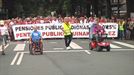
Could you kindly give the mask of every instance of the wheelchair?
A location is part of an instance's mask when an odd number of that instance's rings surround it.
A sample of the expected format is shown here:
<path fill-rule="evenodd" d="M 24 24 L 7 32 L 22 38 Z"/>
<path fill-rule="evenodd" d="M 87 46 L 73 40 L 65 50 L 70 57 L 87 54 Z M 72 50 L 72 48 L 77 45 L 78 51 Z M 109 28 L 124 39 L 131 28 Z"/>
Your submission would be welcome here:
<path fill-rule="evenodd" d="M 35 42 L 34 42 L 30 39 L 31 44 L 30 42 L 29 47 L 29 51 L 31 55 L 35 55 L 39 54 L 43 55 L 43 43 L 41 39 L 39 41 Z"/>
<path fill-rule="evenodd" d="M 94 37 L 93 38 L 91 41 L 90 43 L 89 41 L 89 49 L 91 50 L 96 49 L 96 51 L 99 51 L 97 52 L 104 50 L 102 49 L 106 49 L 109 53 L 110 49 L 110 42 L 109 42 L 105 39 L 107 39 L 107 34 L 102 34 L 99 36 L 98 34 L 98 38 Z"/>

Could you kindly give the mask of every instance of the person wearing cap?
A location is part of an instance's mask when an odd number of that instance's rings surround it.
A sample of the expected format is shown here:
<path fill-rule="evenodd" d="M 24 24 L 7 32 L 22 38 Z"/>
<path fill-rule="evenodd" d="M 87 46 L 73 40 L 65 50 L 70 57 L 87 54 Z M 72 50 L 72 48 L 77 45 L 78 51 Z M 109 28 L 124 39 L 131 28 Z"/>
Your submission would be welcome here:
<path fill-rule="evenodd" d="M 64 37 L 66 49 L 71 49 L 70 46 L 71 40 L 72 42 L 72 35 L 73 37 L 72 33 L 71 29 L 72 31 L 72 27 L 70 23 L 69 22 L 69 18 L 67 17 L 64 18 L 64 23 L 62 25 L 62 29 L 61 30 L 63 31 L 64 35 Z"/>

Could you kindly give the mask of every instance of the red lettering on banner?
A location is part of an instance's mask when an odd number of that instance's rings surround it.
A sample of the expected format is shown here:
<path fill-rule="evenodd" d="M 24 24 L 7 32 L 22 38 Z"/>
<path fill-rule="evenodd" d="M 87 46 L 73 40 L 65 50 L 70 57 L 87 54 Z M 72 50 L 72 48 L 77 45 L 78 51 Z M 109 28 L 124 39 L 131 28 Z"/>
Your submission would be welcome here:
<path fill-rule="evenodd" d="M 59 36 L 63 36 L 63 32 L 59 32 L 58 36 L 59 34 Z"/>
<path fill-rule="evenodd" d="M 20 37 L 23 37 L 22 34 L 23 33 L 20 33 Z"/>
<path fill-rule="evenodd" d="M 42 36 L 63 36 L 63 32 L 42 32 Z"/>
<path fill-rule="evenodd" d="M 88 36 L 89 34 L 89 32 L 73 32 L 73 35 L 76 36 Z"/>
<path fill-rule="evenodd" d="M 30 37 L 30 33 L 17 33 L 16 36 L 16 38 L 23 37 Z"/>
<path fill-rule="evenodd" d="M 111 36 L 115 36 L 115 31 L 110 31 L 107 33 Z"/>
<path fill-rule="evenodd" d="M 46 34 L 46 37 L 48 32 L 42 32 L 42 36 L 45 36 Z"/>
<path fill-rule="evenodd" d="M 17 39 L 19 36 L 19 34 L 16 34 Z"/>

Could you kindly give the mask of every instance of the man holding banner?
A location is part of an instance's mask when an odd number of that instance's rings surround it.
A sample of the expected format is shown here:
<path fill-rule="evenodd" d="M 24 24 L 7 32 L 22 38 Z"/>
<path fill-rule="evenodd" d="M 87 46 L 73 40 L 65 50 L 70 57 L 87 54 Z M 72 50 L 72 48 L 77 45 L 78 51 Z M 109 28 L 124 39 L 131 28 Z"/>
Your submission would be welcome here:
<path fill-rule="evenodd" d="M 66 17 L 64 18 L 64 22 L 62 26 L 62 30 L 64 34 L 65 44 L 67 50 L 71 48 L 69 47 L 72 40 L 72 35 L 73 37 L 72 31 L 71 33 L 72 27 L 70 23 L 69 24 L 69 19 L 70 18 Z"/>

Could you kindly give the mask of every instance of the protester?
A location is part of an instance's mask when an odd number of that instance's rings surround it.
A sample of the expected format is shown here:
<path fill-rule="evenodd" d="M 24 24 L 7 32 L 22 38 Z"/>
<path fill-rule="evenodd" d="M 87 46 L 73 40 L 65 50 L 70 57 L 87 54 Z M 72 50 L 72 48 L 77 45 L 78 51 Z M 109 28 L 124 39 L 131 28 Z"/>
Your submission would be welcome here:
<path fill-rule="evenodd" d="M 92 40 L 93 38 L 97 27 L 98 21 L 96 21 L 98 20 L 94 21 L 89 30 L 90 34 L 89 35 L 89 39 Z"/>
<path fill-rule="evenodd" d="M 8 34 L 8 30 L 6 26 L 4 25 L 4 21 L 2 19 L 0 22 L 0 29 L 2 41 L 2 55 L 5 55 L 5 53 L 3 49 L 5 48 L 3 47 L 7 45 Z"/>
<path fill-rule="evenodd" d="M 130 39 L 130 34 L 131 34 L 129 26 L 129 22 L 131 21 L 126 21 L 125 28 L 126 29 L 125 32 L 125 39 L 128 40 Z"/>
<path fill-rule="evenodd" d="M 91 27 L 90 36 L 90 37 L 93 41 L 95 37 L 96 41 L 99 41 L 100 38 L 105 32 L 104 28 L 100 25 L 99 24 L 99 20 L 97 18 Z"/>
<path fill-rule="evenodd" d="M 69 23 L 69 19 L 70 18 L 66 17 L 65 16 L 63 26 L 62 30 L 64 34 L 65 43 L 66 49 L 70 49 L 70 44 L 72 40 L 72 36 L 73 36 L 71 31 L 72 29 L 71 23 L 70 25 Z"/>
<path fill-rule="evenodd" d="M 119 28 L 119 39 L 122 40 L 124 39 L 124 34 L 125 28 L 124 30 L 125 22 L 122 18 L 121 21 L 120 19 L 118 24 Z"/>
<path fill-rule="evenodd" d="M 3 45 L 7 45 L 7 41 L 9 33 L 8 32 L 7 26 L 4 25 L 4 21 L 0 21 L 0 30 L 3 42 Z"/>
<path fill-rule="evenodd" d="M 121 19 L 118 18 L 118 20 L 116 17 L 112 16 L 110 20 L 110 18 L 100 17 L 101 18 L 97 17 L 92 17 L 94 16 L 89 17 L 83 16 L 79 17 L 72 16 L 68 17 L 68 20 L 70 24 L 78 24 L 85 25 L 83 24 L 93 23 L 95 19 L 98 19 L 99 23 L 108 23 L 106 22 L 114 23 L 118 23 L 119 25 L 119 33 L 118 31 L 119 35 L 118 37 L 121 39 L 127 38 L 128 39 L 132 39 L 133 37 L 133 32 L 134 34 L 132 27 L 130 28 L 131 23 L 128 23 L 128 24 L 123 21 L 124 22 L 119 21 L 119 22 L 117 21 Z M 33 24 L 37 24 L 52 23 L 54 25 L 58 24 L 63 23 L 64 19 L 65 18 L 61 16 L 57 17 L 53 17 L 55 16 L 51 17 L 51 16 L 46 17 L 40 16 L 36 16 L 38 17 L 32 17 L 20 18 L 20 17 L 9 19 L 8 20 L 7 24 L 9 31 L 11 37 L 10 37 L 12 41 L 14 39 L 12 27 L 14 25 L 24 25 Z M 131 20 L 133 18 L 130 18 L 130 19 L 132 23 L 134 20 Z M 129 38 L 129 33 L 130 35 L 131 38 Z"/>
<path fill-rule="evenodd" d="M 130 33 L 131 31 L 130 38 L 132 40 L 134 40 L 134 21 L 131 21 L 130 24 Z"/>
<path fill-rule="evenodd" d="M 29 39 L 30 44 L 37 43 L 39 47 L 41 47 L 42 48 L 40 44 L 44 42 L 42 42 L 42 37 L 41 33 L 38 29 L 37 26 L 35 26 L 33 27 L 34 31 L 31 32 L 30 41 Z M 30 53 L 31 54 L 33 54 L 31 50 Z"/>

